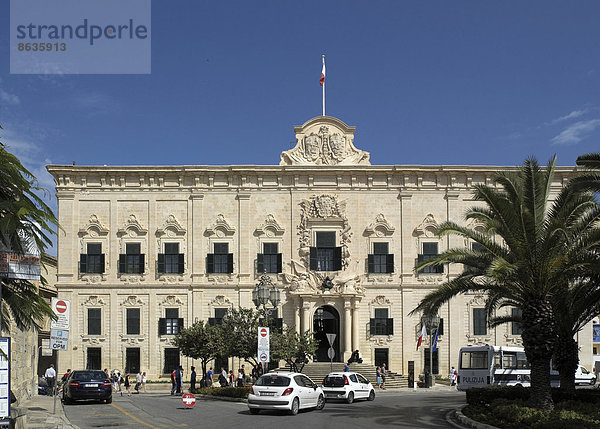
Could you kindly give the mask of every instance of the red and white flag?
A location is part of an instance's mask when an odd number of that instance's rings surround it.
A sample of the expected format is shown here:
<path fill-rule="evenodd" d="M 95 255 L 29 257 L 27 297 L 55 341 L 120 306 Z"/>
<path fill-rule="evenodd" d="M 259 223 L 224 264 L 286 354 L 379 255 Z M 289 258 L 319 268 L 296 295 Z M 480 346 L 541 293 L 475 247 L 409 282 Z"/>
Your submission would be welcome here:
<path fill-rule="evenodd" d="M 326 73 L 326 70 L 324 57 L 323 55 L 323 60 L 322 71 L 320 79 L 320 85 L 323 86 L 324 86 L 325 77 Z"/>
<path fill-rule="evenodd" d="M 418 339 L 417 346 L 417 350 L 421 345 L 424 337 L 427 336 L 427 332 L 426 329 L 425 324 L 422 324 L 422 328 Z"/>

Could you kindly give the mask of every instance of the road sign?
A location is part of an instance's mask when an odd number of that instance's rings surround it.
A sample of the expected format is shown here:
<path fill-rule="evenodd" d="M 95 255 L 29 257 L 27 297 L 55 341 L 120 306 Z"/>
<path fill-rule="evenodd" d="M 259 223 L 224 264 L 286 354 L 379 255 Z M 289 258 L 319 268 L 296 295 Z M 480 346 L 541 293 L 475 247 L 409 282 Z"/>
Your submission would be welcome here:
<path fill-rule="evenodd" d="M 326 335 L 330 346 L 333 346 L 334 340 L 335 342 L 336 334 L 331 333 L 327 333 Z"/>
<path fill-rule="evenodd" d="M 268 327 L 258 327 L 258 353 L 259 361 L 266 363 L 270 361 L 270 332 Z"/>
<path fill-rule="evenodd" d="M 57 320 L 52 320 L 51 325 L 51 329 L 69 330 L 70 326 L 70 300 L 56 298 L 54 297 L 51 302 L 52 309 L 57 317 Z"/>
<path fill-rule="evenodd" d="M 53 350 L 68 350 L 68 345 L 69 331 L 67 330 L 51 329 L 50 342 L 50 348 Z"/>
<path fill-rule="evenodd" d="M 182 401 L 185 407 L 190 408 L 194 407 L 196 403 L 196 399 L 194 395 L 191 393 L 184 393 L 182 397 Z"/>
<path fill-rule="evenodd" d="M 335 357 L 335 351 L 331 346 L 328 350 L 328 356 L 330 360 L 334 359 Z"/>

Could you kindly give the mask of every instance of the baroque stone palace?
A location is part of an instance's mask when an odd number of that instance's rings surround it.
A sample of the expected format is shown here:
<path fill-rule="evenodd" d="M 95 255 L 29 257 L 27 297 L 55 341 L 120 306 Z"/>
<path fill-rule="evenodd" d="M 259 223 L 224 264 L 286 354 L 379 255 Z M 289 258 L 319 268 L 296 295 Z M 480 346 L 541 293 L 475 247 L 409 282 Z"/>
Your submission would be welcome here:
<path fill-rule="evenodd" d="M 472 185 L 490 182 L 499 167 L 479 166 L 436 166 L 370 165 L 369 153 L 354 147 L 354 129 L 337 118 L 321 116 L 294 128 L 297 146 L 282 153 L 280 165 L 187 166 L 47 166 L 56 183 L 59 221 L 65 231 L 58 236 L 57 296 L 72 300 L 70 350 L 59 354 L 60 371 L 69 368 L 117 368 L 132 372 L 146 371 L 152 380 L 162 376 L 179 364 L 187 368 L 195 363 L 181 356 L 172 343 L 173 333 L 199 319 L 218 324 L 229 308 L 253 306 L 252 291 L 264 271 L 281 291 L 281 301 L 273 315 L 283 323 L 300 331 L 314 331 L 322 342 L 315 360 L 328 361 L 325 333 L 335 333 L 336 361 L 347 360 L 355 349 L 367 363 L 385 364 L 396 373 L 407 373 L 408 361 L 414 361 L 417 374 L 428 365 L 428 343 L 417 352 L 416 343 L 420 326 L 419 316 L 407 316 L 425 294 L 459 272 L 460 266 L 434 267 L 415 273 L 415 263 L 450 247 L 472 245 L 457 237 L 435 237 L 434 229 L 437 223 L 448 220 L 464 223 L 464 211 L 473 204 Z M 432 369 L 445 376 L 451 366 L 457 366 L 459 347 L 470 344 L 520 344 L 518 326 L 505 325 L 491 330 L 486 326 L 483 295 L 476 294 L 460 296 L 441 309 L 440 333 Z M 591 327 L 580 333 L 581 359 L 584 364 L 591 362 Z M 557 168 L 555 189 L 559 189 L 575 168 Z"/>

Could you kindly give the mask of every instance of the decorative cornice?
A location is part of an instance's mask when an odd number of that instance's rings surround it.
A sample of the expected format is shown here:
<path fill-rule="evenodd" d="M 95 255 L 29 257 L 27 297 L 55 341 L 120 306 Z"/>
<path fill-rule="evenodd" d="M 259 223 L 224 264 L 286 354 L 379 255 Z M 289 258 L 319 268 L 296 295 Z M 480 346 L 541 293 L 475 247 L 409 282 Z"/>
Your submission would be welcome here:
<path fill-rule="evenodd" d="M 437 223 L 434 218 L 433 214 L 430 213 L 426 215 L 421 224 L 414 229 L 414 235 L 419 236 L 424 235 L 428 237 L 435 237 L 435 231 L 437 227 Z"/>
<path fill-rule="evenodd" d="M 280 236 L 284 234 L 285 230 L 280 225 L 275 218 L 273 214 L 268 214 L 265 219 L 263 223 L 257 227 L 255 231 L 255 235 L 259 236 L 261 235 L 265 235 L 269 237 Z"/>
<path fill-rule="evenodd" d="M 131 214 L 123 225 L 116 233 L 120 236 L 129 235 L 134 231 L 138 236 L 147 234 L 147 229 L 143 228 L 142 226 L 134 214 Z"/>
<path fill-rule="evenodd" d="M 365 235 L 368 236 L 389 237 L 395 232 L 395 228 L 386 220 L 384 215 L 381 213 L 376 216 L 374 221 L 365 229 Z"/>
<path fill-rule="evenodd" d="M 88 306 L 103 306 L 105 305 L 105 301 L 103 299 L 96 295 L 91 295 L 85 301 L 80 304 L 85 307 Z"/>
<path fill-rule="evenodd" d="M 108 235 L 109 231 L 101 222 L 96 214 L 92 214 L 89 219 L 86 225 L 78 230 L 78 235 L 81 237 L 88 235 L 93 237 L 98 236 L 104 236 Z"/>
<path fill-rule="evenodd" d="M 164 235 L 175 236 L 181 236 L 185 235 L 186 231 L 177 220 L 174 215 L 170 214 L 165 220 L 161 228 L 157 229 L 156 234 L 159 238 Z"/>
<path fill-rule="evenodd" d="M 209 235 L 226 236 L 232 236 L 235 232 L 235 228 L 230 225 L 225 218 L 223 214 L 219 214 L 215 220 L 210 226 L 206 228 L 205 234 L 211 236 Z"/>

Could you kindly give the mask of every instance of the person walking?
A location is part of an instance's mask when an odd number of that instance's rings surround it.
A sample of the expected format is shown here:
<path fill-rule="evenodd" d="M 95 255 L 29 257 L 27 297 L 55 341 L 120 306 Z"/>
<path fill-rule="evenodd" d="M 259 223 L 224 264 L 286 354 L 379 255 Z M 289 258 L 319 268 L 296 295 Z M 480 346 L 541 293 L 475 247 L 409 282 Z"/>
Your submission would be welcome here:
<path fill-rule="evenodd" d="M 118 390 L 120 392 L 120 396 L 123 396 L 122 388 L 121 386 L 123 382 L 123 378 L 120 372 L 117 372 L 117 376 Z"/>
<path fill-rule="evenodd" d="M 451 386 L 456 386 L 457 382 L 458 373 L 456 369 L 452 366 L 450 373 Z"/>
<path fill-rule="evenodd" d="M 344 367 L 344 372 L 350 372 L 350 370 L 349 363 L 346 363 Z"/>
<path fill-rule="evenodd" d="M 183 369 L 181 365 L 180 365 L 176 374 L 176 379 L 178 386 L 177 393 L 180 395 L 184 394 L 183 393 Z"/>
<path fill-rule="evenodd" d="M 172 382 L 171 396 L 173 396 L 176 390 L 176 370 L 174 369 L 171 374 L 171 384 Z"/>
<path fill-rule="evenodd" d="M 231 369 L 228 378 L 228 383 L 229 387 L 235 387 L 235 377 L 233 369 L 232 371 Z"/>
<path fill-rule="evenodd" d="M 381 376 L 382 380 L 381 389 L 384 390 L 386 389 L 385 386 L 387 372 L 386 365 L 387 364 L 383 363 L 381 369 Z"/>
<path fill-rule="evenodd" d="M 212 367 L 210 367 L 210 368 L 206 375 L 206 387 L 212 387 L 213 379 L 213 374 Z"/>
<path fill-rule="evenodd" d="M 130 383 L 129 374 L 126 374 L 125 378 L 124 383 L 125 388 L 128 395 L 129 396 L 131 396 L 131 390 Z"/>
<path fill-rule="evenodd" d="M 136 376 L 136 380 L 135 389 L 138 394 L 140 393 L 140 388 L 142 384 L 142 375 L 141 371 L 139 371 Z"/>
<path fill-rule="evenodd" d="M 243 364 L 242 363 L 240 372 L 241 374 L 241 380 L 242 382 L 240 387 L 244 387 L 246 382 L 246 380 L 245 365 Z"/>
<path fill-rule="evenodd" d="M 49 394 L 51 397 L 54 393 L 54 386 L 56 379 L 56 372 L 54 368 L 54 364 L 50 364 L 49 368 L 46 370 L 45 375 L 45 379 L 47 383 L 48 389 L 50 393 Z"/>
<path fill-rule="evenodd" d="M 195 386 L 196 384 L 196 379 L 197 375 L 194 366 L 191 366 L 190 385 L 190 390 L 193 394 L 196 388 Z"/>
<path fill-rule="evenodd" d="M 142 375 L 142 389 L 144 393 L 147 393 L 146 386 L 147 381 L 146 372 L 143 372 Z"/>
<path fill-rule="evenodd" d="M 228 375 L 226 370 L 222 367 L 221 368 L 221 373 L 219 377 L 219 382 L 221 387 L 225 387 L 227 384 L 227 377 Z"/>
<path fill-rule="evenodd" d="M 380 390 L 381 388 L 382 379 L 381 376 L 381 372 L 380 367 L 376 367 L 376 378 L 377 386 Z"/>

